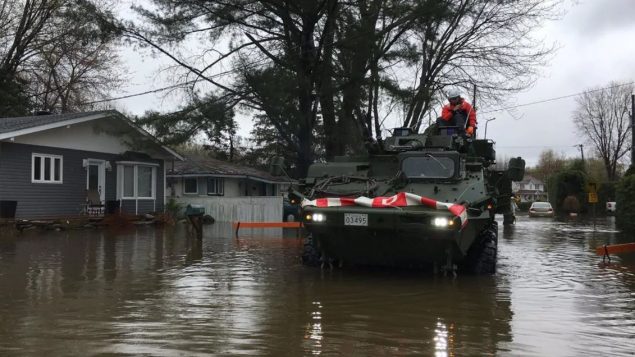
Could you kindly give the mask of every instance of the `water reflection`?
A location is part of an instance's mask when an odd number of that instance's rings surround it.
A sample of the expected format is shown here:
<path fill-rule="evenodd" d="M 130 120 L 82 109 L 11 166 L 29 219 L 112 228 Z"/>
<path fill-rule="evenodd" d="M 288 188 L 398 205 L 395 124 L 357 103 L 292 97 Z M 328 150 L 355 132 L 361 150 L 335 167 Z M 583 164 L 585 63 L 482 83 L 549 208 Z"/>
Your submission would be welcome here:
<path fill-rule="evenodd" d="M 322 352 L 322 341 L 323 337 L 322 330 L 322 315 L 321 311 L 322 307 L 321 303 L 317 301 L 311 303 L 313 304 L 315 310 L 311 312 L 311 321 L 308 325 L 306 335 L 305 333 L 305 338 L 308 342 L 308 346 L 304 348 L 310 351 L 312 355 L 320 355 Z"/>
<path fill-rule="evenodd" d="M 435 357 L 448 357 L 448 343 L 449 335 L 447 326 L 442 322 L 438 320 L 436 328 L 434 332 L 435 334 L 434 338 L 435 348 Z"/>
<path fill-rule="evenodd" d="M 593 247 L 628 239 L 616 233 L 611 221 L 600 222 L 594 231 L 587 222 L 536 221 L 521 217 L 513 228 L 501 228 L 498 275 L 491 277 L 460 276 L 456 280 L 413 273 L 378 270 L 347 270 L 321 271 L 304 267 L 298 262 L 303 242 L 295 238 L 295 232 L 273 236 L 267 231 L 243 232 L 237 239 L 229 225 L 207 225 L 203 241 L 187 236 L 183 227 L 156 229 L 145 227 L 123 232 L 102 230 L 62 232 L 26 232 L 18 237 L 0 237 L 0 287 L 0 329 L 0 354 L 75 355 L 87 353 L 169 355 L 249 354 L 262 355 L 422 355 L 449 356 L 511 354 L 522 355 L 577 355 L 594 351 L 615 355 L 632 353 L 632 337 L 635 333 L 635 258 L 626 256 L 615 258 L 615 264 L 601 267 Z"/>

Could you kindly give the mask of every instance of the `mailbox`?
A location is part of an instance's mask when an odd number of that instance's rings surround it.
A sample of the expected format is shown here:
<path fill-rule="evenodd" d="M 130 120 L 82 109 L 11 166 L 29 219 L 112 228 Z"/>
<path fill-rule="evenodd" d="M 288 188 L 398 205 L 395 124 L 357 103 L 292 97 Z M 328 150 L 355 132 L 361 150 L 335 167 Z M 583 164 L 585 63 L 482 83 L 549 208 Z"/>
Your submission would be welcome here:
<path fill-rule="evenodd" d="M 202 216 L 205 214 L 205 210 L 204 206 L 200 205 L 191 205 L 191 204 L 186 207 L 186 211 L 185 212 L 187 216 Z"/>

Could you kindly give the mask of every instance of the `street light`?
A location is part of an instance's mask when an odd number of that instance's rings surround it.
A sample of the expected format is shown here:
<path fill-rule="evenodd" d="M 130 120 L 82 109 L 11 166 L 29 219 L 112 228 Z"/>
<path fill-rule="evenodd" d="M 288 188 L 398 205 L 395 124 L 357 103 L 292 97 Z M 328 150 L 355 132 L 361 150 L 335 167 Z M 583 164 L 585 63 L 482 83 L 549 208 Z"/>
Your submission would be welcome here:
<path fill-rule="evenodd" d="M 484 135 L 484 139 L 488 138 L 487 137 L 487 131 L 488 123 L 491 121 L 495 120 L 497 118 L 489 118 L 491 119 L 486 119 L 485 131 Z"/>

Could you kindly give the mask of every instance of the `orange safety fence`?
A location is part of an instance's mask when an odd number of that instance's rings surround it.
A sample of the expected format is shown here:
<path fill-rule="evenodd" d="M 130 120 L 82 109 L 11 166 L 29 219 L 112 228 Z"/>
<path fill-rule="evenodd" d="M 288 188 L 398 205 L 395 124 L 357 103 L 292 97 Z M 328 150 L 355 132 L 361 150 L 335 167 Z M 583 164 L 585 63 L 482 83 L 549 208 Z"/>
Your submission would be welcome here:
<path fill-rule="evenodd" d="M 606 245 L 597 247 L 596 250 L 597 255 L 603 256 L 609 254 L 625 253 L 630 252 L 635 252 L 635 243 L 627 243 L 625 244 Z"/>
<path fill-rule="evenodd" d="M 232 225 L 235 230 L 235 234 L 238 238 L 238 233 L 240 228 L 297 228 L 298 237 L 300 237 L 301 229 L 303 226 L 301 222 L 243 222 L 237 221 L 239 222 L 233 222 Z"/>
<path fill-rule="evenodd" d="M 233 228 L 239 228 L 237 227 L 244 228 L 302 228 L 302 222 L 239 222 L 241 221 L 232 223 Z"/>

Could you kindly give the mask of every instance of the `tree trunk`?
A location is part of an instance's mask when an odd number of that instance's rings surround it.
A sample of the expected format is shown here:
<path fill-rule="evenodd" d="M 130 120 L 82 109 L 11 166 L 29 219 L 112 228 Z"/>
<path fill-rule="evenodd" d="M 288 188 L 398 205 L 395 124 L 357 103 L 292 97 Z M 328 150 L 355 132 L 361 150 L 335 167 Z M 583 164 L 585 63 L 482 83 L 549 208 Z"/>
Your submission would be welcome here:
<path fill-rule="evenodd" d="M 333 44 L 335 35 L 334 24 L 335 14 L 331 14 L 328 20 L 328 27 L 325 32 L 324 43 L 326 44 L 322 58 L 322 62 L 317 76 L 318 80 L 318 90 L 324 130 L 325 154 L 327 160 L 332 160 L 337 154 L 338 138 L 337 134 L 335 107 L 334 101 L 335 93 L 335 89 L 333 81 L 334 76 L 333 65 Z"/>

